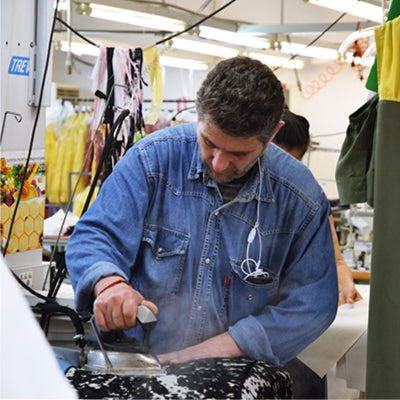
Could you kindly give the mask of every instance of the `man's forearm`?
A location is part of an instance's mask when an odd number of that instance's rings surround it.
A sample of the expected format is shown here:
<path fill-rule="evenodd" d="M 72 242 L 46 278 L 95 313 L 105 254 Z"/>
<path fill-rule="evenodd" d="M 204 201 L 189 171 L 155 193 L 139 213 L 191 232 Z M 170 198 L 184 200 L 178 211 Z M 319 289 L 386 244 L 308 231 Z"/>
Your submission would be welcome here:
<path fill-rule="evenodd" d="M 176 364 L 193 360 L 198 359 L 214 357 L 240 357 L 245 356 L 245 353 L 241 350 L 232 337 L 227 331 L 225 333 L 218 335 L 198 344 L 176 352 L 163 354 L 158 356 L 159 361 L 163 364 Z"/>

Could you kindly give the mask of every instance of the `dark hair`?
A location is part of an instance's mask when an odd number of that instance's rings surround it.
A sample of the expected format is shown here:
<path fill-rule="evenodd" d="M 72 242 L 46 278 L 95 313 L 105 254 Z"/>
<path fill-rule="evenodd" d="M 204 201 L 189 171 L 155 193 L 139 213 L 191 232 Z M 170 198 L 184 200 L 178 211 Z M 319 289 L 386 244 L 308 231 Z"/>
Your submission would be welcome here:
<path fill-rule="evenodd" d="M 282 119 L 285 123 L 280 129 L 272 141 L 284 149 L 289 152 L 295 149 L 299 151 L 301 157 L 304 156 L 310 145 L 309 123 L 307 119 L 302 116 L 295 114 L 285 107 Z"/>
<path fill-rule="evenodd" d="M 218 63 L 208 74 L 197 93 L 196 106 L 199 120 L 207 119 L 228 135 L 238 137 L 246 137 L 257 136 L 261 142 L 267 143 L 270 139 L 280 120 L 283 110 L 284 98 L 282 85 L 269 67 L 257 60 L 242 56 L 238 56 Z"/>

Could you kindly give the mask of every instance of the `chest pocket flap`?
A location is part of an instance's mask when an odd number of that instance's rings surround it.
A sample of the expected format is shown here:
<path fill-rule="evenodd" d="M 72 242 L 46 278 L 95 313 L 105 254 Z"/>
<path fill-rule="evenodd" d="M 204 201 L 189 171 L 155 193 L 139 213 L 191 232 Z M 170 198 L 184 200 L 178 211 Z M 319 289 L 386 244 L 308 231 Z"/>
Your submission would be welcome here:
<path fill-rule="evenodd" d="M 179 255 L 185 255 L 189 239 L 188 235 L 181 232 L 179 232 L 162 227 L 154 225 L 149 225 L 144 228 L 143 241 L 149 244 L 155 257 L 161 258 Z"/>

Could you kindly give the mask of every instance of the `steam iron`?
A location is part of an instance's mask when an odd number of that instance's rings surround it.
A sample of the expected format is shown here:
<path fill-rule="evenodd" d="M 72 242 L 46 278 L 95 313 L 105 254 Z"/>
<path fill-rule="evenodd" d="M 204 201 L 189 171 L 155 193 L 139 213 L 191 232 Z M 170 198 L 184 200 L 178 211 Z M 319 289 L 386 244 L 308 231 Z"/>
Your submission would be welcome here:
<path fill-rule="evenodd" d="M 93 316 L 91 320 L 91 327 L 96 340 L 88 340 L 94 346 L 87 354 L 87 361 L 84 368 L 88 370 L 126 376 L 136 376 L 151 377 L 165 375 L 166 373 L 156 357 L 150 353 L 149 339 L 151 330 L 153 329 L 157 321 L 156 317 L 149 308 L 142 305 L 138 306 L 137 319 L 143 330 L 143 340 L 140 341 L 127 335 L 122 331 L 101 332 L 98 327 Z"/>

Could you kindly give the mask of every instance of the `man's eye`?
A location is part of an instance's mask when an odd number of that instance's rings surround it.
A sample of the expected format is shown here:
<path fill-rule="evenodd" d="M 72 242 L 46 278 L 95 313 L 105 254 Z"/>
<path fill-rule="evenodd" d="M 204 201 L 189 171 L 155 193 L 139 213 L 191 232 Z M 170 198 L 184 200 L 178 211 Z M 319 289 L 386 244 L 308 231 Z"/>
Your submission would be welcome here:
<path fill-rule="evenodd" d="M 206 139 L 204 139 L 204 141 L 207 147 L 208 146 L 209 148 L 213 148 L 215 147 L 214 144 Z"/>

